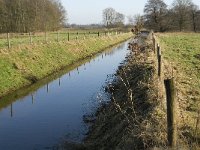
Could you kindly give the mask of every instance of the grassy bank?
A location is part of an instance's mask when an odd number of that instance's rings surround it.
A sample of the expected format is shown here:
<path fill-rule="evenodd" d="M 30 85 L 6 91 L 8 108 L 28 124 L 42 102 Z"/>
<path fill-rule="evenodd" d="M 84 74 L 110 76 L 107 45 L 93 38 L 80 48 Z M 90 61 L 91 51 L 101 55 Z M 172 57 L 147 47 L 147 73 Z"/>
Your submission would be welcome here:
<path fill-rule="evenodd" d="M 72 64 L 77 61 L 86 57 L 88 57 L 107 48 L 123 41 L 131 37 L 131 33 L 126 33 L 124 34 L 98 37 L 96 38 L 91 38 L 71 41 L 51 42 L 45 44 L 43 43 L 31 45 L 24 45 L 16 47 L 9 49 L 0 49 L 0 97 L 22 87 L 32 84 L 45 77 L 52 73 L 57 71 L 68 65 Z"/>
<path fill-rule="evenodd" d="M 41 43 L 50 42 L 58 42 L 69 40 L 67 41 L 77 40 L 81 40 L 91 38 L 96 38 L 101 37 L 107 35 L 114 35 L 130 31 L 132 29 L 124 29 L 116 28 L 108 29 L 104 28 L 92 29 L 70 29 L 66 28 L 68 29 L 63 29 L 58 31 L 52 32 L 45 32 L 17 33 L 9 33 L 9 36 L 5 33 L 4 34 L 0 34 L 0 48 L 8 48 L 8 40 L 7 38 L 9 37 L 10 45 L 10 47 L 15 47 L 21 45 L 37 44 Z"/>
<path fill-rule="evenodd" d="M 165 75 L 166 74 L 171 74 L 175 77 L 177 93 L 177 99 L 178 107 L 177 109 L 179 120 L 178 119 L 180 136 L 185 137 L 185 140 L 188 142 L 189 146 L 198 143 L 200 144 L 200 124 L 199 122 L 200 118 L 199 114 L 200 108 L 200 41 L 200 34 L 190 33 L 166 33 L 164 34 L 157 34 L 159 40 L 162 48 L 162 52 L 164 56 L 164 67 L 166 71 Z"/>

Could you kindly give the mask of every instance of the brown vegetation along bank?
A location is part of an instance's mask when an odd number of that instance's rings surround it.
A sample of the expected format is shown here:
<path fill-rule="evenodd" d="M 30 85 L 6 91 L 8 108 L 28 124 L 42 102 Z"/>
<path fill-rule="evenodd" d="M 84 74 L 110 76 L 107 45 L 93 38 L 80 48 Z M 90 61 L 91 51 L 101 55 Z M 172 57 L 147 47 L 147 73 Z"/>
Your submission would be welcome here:
<path fill-rule="evenodd" d="M 120 66 L 116 74 L 112 83 L 108 85 L 105 89 L 110 95 L 111 100 L 109 104 L 101 106 L 97 111 L 94 119 L 95 121 L 90 128 L 87 138 L 85 140 L 85 149 L 127 149 L 125 150 L 134 149 L 144 149 L 156 147 L 164 147 L 167 145 L 166 122 L 164 109 L 163 104 L 161 99 L 163 98 L 161 93 L 163 93 L 162 89 L 158 90 L 159 85 L 160 83 L 158 79 L 156 71 L 157 65 L 155 55 L 153 52 L 151 38 L 150 36 L 141 35 L 133 41 L 141 44 L 136 44 L 132 43 L 129 48 L 133 48 L 132 53 L 128 56 L 124 65 Z M 87 120 L 91 121 L 90 116 Z"/>

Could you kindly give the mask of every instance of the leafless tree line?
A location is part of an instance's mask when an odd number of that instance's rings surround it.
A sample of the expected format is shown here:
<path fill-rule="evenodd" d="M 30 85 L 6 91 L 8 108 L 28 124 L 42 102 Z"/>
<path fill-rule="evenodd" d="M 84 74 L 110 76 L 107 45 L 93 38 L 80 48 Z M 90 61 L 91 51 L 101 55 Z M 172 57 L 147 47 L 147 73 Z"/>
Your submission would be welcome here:
<path fill-rule="evenodd" d="M 190 0 L 174 0 L 170 9 L 165 3 L 164 0 L 148 0 L 148 1 L 145 6 L 144 11 L 143 21 L 146 28 L 153 29 L 156 31 L 162 32 L 170 30 L 179 31 L 193 31 L 195 32 L 200 31 L 200 11 L 199 7 Z"/>
<path fill-rule="evenodd" d="M 111 8 L 107 8 L 103 10 L 103 24 L 107 27 L 117 27 L 124 26 L 125 19 L 125 15 L 116 11 L 115 9 Z"/>
<path fill-rule="evenodd" d="M 0 0 L 0 33 L 11 32 L 28 32 L 41 31 L 56 30 L 60 28 L 65 22 L 66 16 L 66 12 L 59 0 Z"/>

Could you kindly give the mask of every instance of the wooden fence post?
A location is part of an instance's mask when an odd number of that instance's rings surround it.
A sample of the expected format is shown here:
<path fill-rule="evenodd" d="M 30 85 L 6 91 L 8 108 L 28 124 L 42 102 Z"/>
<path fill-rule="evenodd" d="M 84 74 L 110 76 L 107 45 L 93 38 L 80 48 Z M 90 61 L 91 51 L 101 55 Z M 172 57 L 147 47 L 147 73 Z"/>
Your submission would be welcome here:
<path fill-rule="evenodd" d="M 160 51 L 160 47 L 158 43 L 157 45 L 157 58 L 158 58 Z"/>
<path fill-rule="evenodd" d="M 79 33 L 77 32 L 76 40 L 78 40 L 78 37 Z"/>
<path fill-rule="evenodd" d="M 70 35 L 68 31 L 68 41 L 70 41 Z"/>
<path fill-rule="evenodd" d="M 29 34 L 30 44 L 32 44 L 32 36 L 30 31 Z"/>
<path fill-rule="evenodd" d="M 160 77 L 161 76 L 161 72 L 162 60 L 161 61 L 162 56 L 160 54 L 158 57 L 158 76 Z"/>
<path fill-rule="evenodd" d="M 8 49 L 12 48 L 11 47 L 10 36 L 10 35 L 11 34 L 7 33 L 7 37 Z"/>
<path fill-rule="evenodd" d="M 156 52 L 155 53 L 156 48 L 156 43 L 155 38 L 153 33 L 152 32 L 153 37 L 152 35 L 153 39 L 153 47 L 154 55 Z"/>
<path fill-rule="evenodd" d="M 161 49 L 159 45 L 157 45 L 157 51 L 158 65 L 158 75 L 160 78 L 161 74 L 162 61 L 161 57 L 162 59 L 161 53 Z"/>
<path fill-rule="evenodd" d="M 98 31 L 98 36 L 99 38 L 100 34 Z"/>
<path fill-rule="evenodd" d="M 175 108 L 176 104 L 175 99 L 175 94 L 174 79 L 172 78 L 170 79 L 164 80 L 165 87 L 166 91 L 167 105 L 167 123 L 168 139 L 168 143 L 170 147 L 176 147 L 177 136 L 176 121 L 176 117 L 175 113 L 176 115 Z"/>
<path fill-rule="evenodd" d="M 86 33 L 84 33 L 84 41 L 86 38 Z"/>

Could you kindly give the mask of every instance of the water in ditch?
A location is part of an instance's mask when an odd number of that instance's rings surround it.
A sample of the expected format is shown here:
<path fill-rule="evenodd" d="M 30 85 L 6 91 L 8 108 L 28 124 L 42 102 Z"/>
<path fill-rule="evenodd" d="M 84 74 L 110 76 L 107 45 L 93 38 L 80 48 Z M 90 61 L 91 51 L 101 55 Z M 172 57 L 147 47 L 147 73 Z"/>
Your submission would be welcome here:
<path fill-rule="evenodd" d="M 0 149 L 5 150 L 33 150 L 48 149 L 64 141 L 81 142 L 87 131 L 87 126 L 83 121 L 83 115 L 91 111 L 94 105 L 98 105 L 96 98 L 102 87 L 105 83 L 107 76 L 114 73 L 129 51 L 127 50 L 128 40 L 114 48 L 107 50 L 102 53 L 95 56 L 94 58 L 82 61 L 83 64 L 75 64 L 73 70 L 72 68 L 61 71 L 61 74 L 57 74 L 53 77 L 47 80 L 41 81 L 41 83 L 37 83 L 38 86 L 29 88 L 28 92 L 20 91 L 15 92 L 13 96 L 11 95 L 0 100 Z"/>

